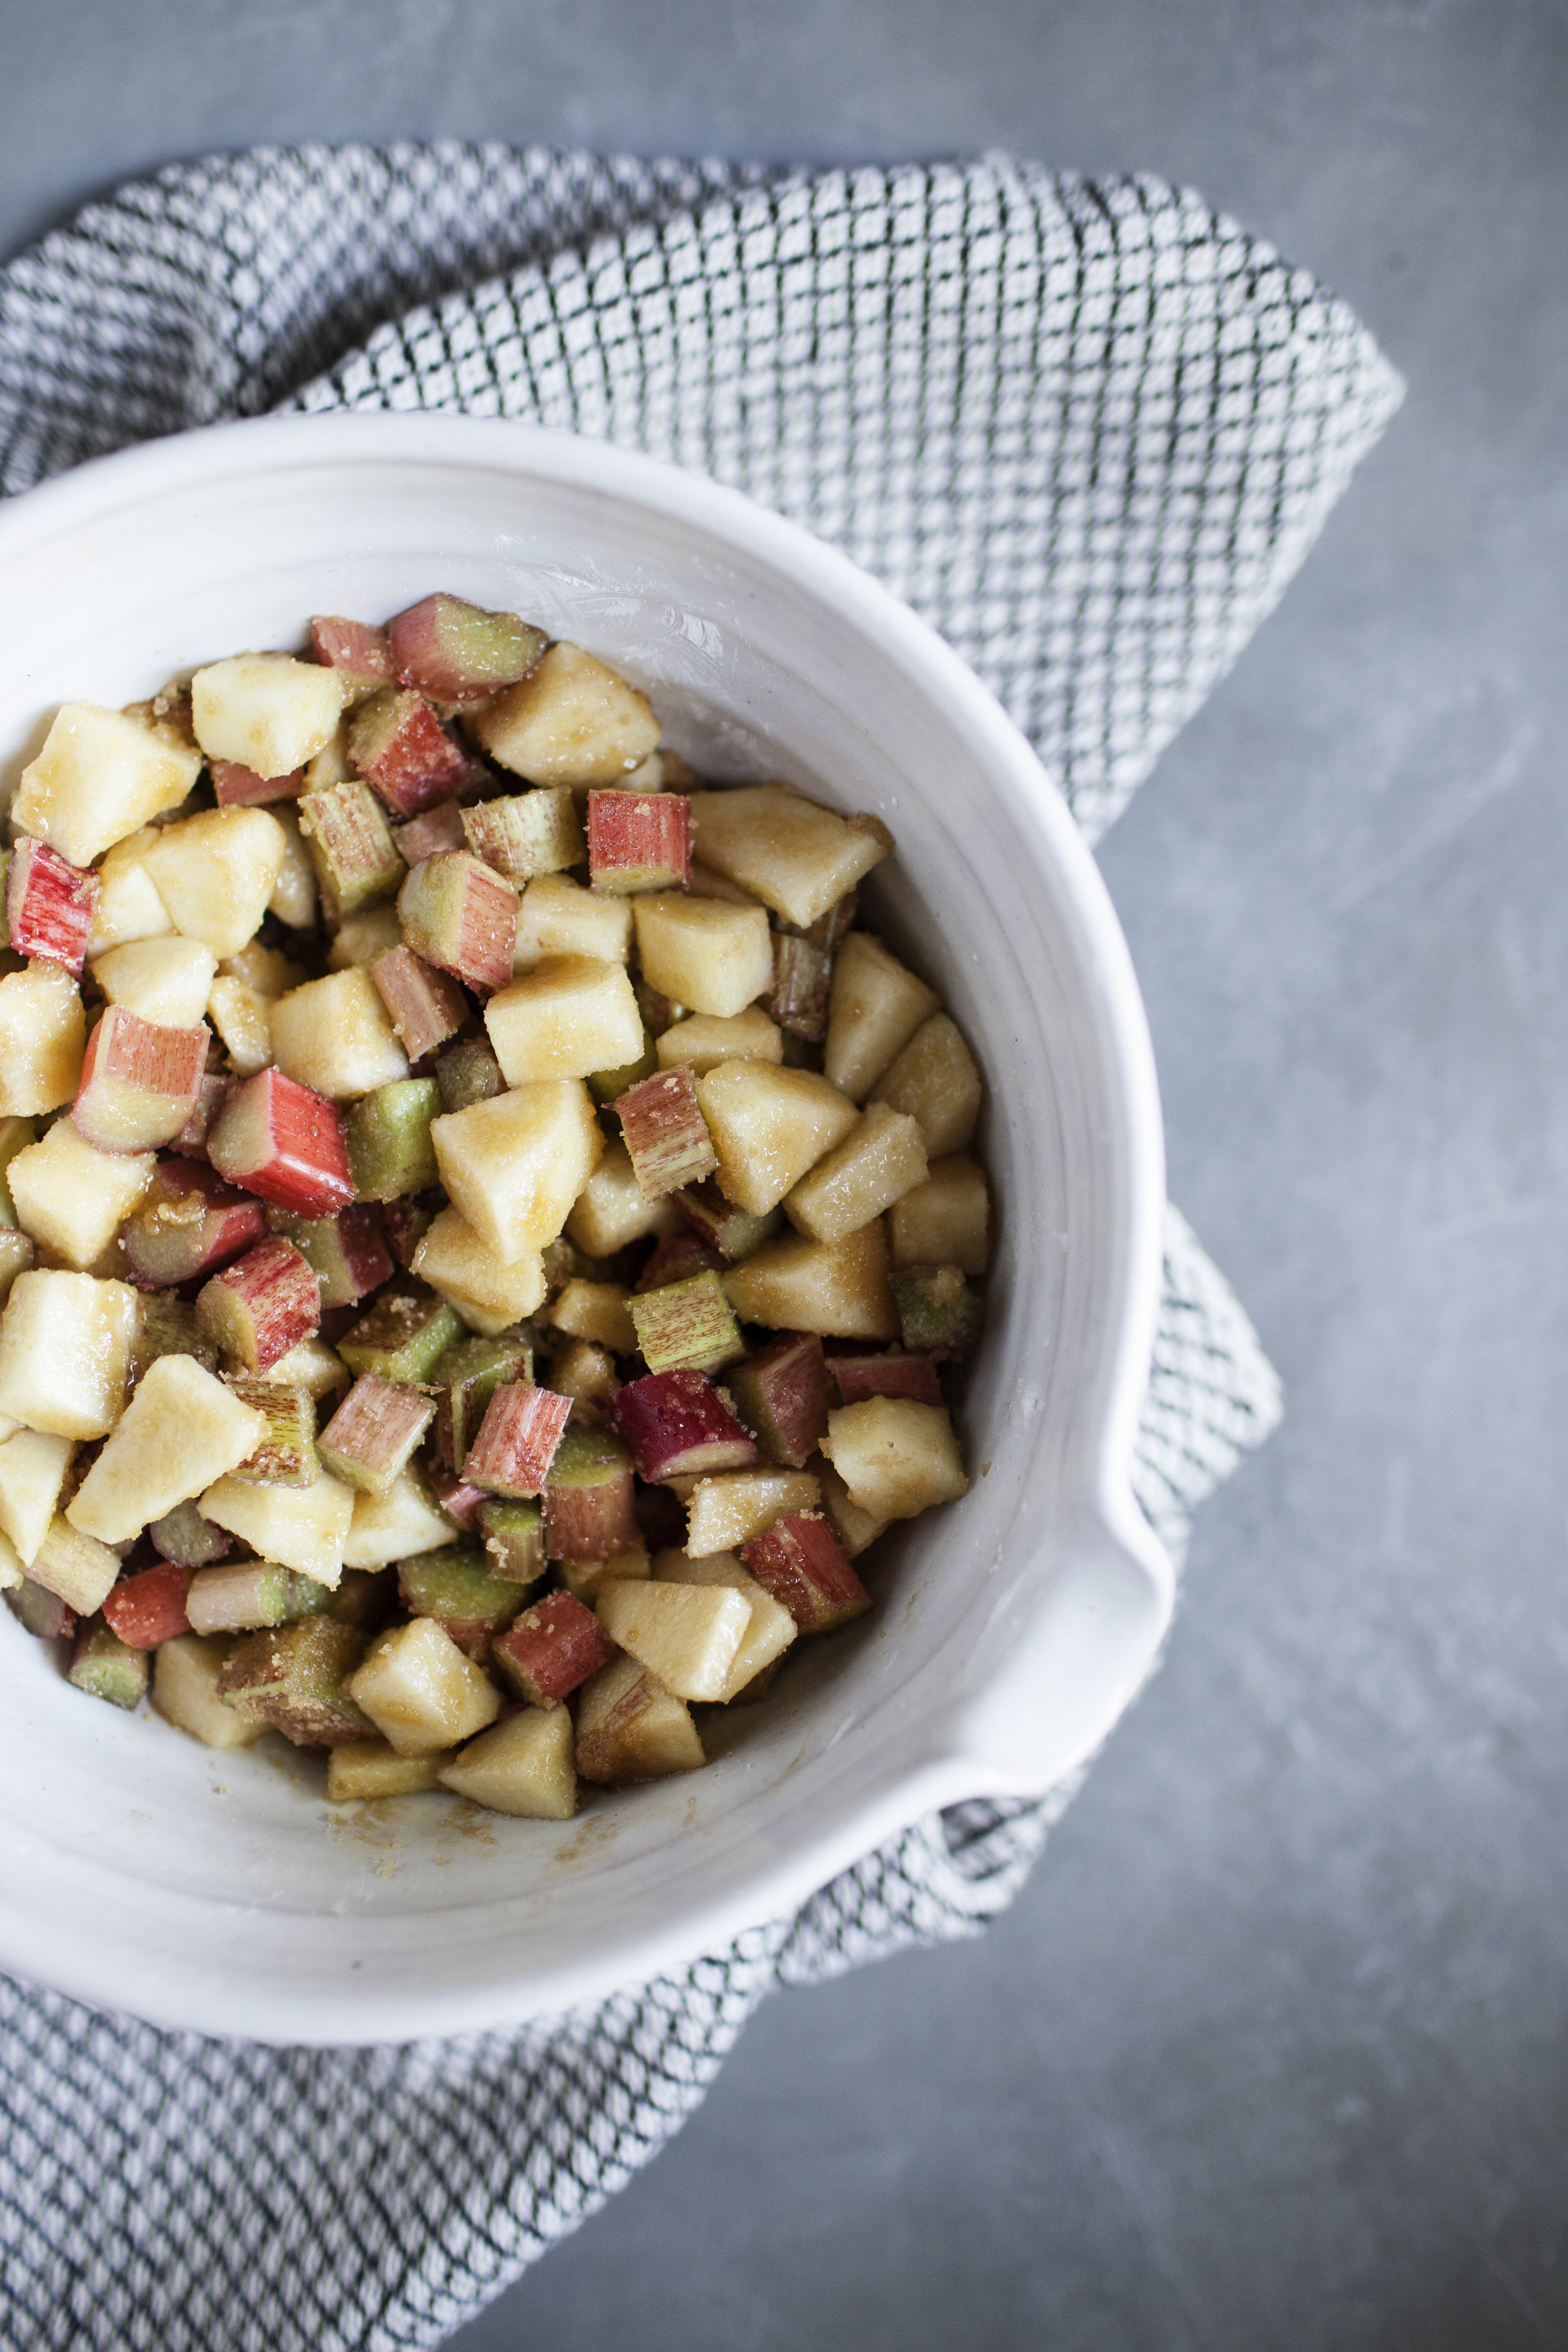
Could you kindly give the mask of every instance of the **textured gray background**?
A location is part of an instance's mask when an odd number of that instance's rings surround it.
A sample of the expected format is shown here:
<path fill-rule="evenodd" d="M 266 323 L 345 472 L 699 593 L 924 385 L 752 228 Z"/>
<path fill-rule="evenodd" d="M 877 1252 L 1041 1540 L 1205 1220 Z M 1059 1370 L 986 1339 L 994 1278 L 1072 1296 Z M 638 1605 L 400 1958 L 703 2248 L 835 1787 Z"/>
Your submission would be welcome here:
<path fill-rule="evenodd" d="M 1567 661 L 1568 16 L 1548 0 L 248 0 L 243 11 L 206 0 L 11 0 L 0 8 L 0 245 L 16 245 L 93 188 L 162 159 L 265 139 L 483 135 L 654 150 L 849 160 L 1007 146 L 1064 166 L 1145 168 L 1194 184 L 1352 300 L 1410 381 L 1408 404 L 1281 608 L 1103 850 L 1147 993 L 1165 1086 L 1173 1192 L 1248 1301 L 1291 1393 L 1287 1428 L 1203 1517 L 1169 1664 L 1113 1744 L 1016 1911 L 988 1939 L 774 2001 L 756 2019 L 699 2119 L 625 2196 L 457 2341 L 464 2352 L 630 2341 L 651 2352 L 932 2352 L 963 2343 L 1066 2352 L 1499 2352 L 1568 2343 L 1568 1954 L 1564 1372 L 1567 1362 Z"/>

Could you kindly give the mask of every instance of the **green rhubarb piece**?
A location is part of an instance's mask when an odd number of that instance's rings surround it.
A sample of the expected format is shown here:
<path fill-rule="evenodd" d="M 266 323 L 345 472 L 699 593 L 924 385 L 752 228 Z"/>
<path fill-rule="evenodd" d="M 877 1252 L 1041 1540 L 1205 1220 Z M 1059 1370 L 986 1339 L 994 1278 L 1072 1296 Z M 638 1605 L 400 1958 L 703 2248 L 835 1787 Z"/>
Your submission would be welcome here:
<path fill-rule="evenodd" d="M 579 864 L 588 853 L 570 786 L 540 788 L 462 808 L 461 821 L 473 855 L 516 884 Z"/>
<path fill-rule="evenodd" d="M 426 1381 L 441 1357 L 466 1335 L 466 1328 L 455 1310 L 432 1293 L 384 1292 L 365 1317 L 337 1342 L 338 1352 L 355 1375 L 374 1373 L 390 1381 L 414 1384 Z"/>
<path fill-rule="evenodd" d="M 96 1617 L 79 1629 L 68 1679 L 77 1688 L 123 1709 L 133 1710 L 145 1693 L 148 1681 L 148 1657 L 146 1652 L 135 1649 L 120 1640 L 101 1619 Z"/>
<path fill-rule="evenodd" d="M 408 870 L 394 841 L 384 808 L 367 784 L 356 778 L 304 793 L 296 804 L 299 821 L 315 870 L 326 917 L 334 927 L 363 908 L 395 892 Z"/>
<path fill-rule="evenodd" d="M 764 1000 L 764 1009 L 784 1032 L 817 1044 L 826 1038 L 829 987 L 834 959 L 805 937 L 775 931 L 773 936 L 774 978 L 772 993 Z"/>
<path fill-rule="evenodd" d="M 587 1082 L 595 1101 L 602 1106 L 612 1103 L 632 1087 L 655 1073 L 658 1066 L 657 1051 L 653 1038 L 644 1028 L 644 1051 L 636 1060 L 616 1068 L 590 1074 Z"/>
<path fill-rule="evenodd" d="M 746 1353 L 738 1325 L 717 1271 L 707 1271 L 631 1297 L 630 1310 L 643 1357 L 652 1373 L 685 1369 L 710 1373 L 739 1361 Z"/>
<path fill-rule="evenodd" d="M 46 1588 L 25 1575 L 19 1583 L 5 1590 L 5 1598 L 8 1607 L 27 1633 L 40 1639 L 58 1639 L 69 1631 L 75 1620 L 68 1605 Z"/>
<path fill-rule="evenodd" d="M 412 1614 L 437 1619 L 454 1630 L 454 1637 L 487 1635 L 508 1625 L 522 1603 L 523 1593 L 517 1581 L 494 1574 L 481 1549 L 455 1546 L 407 1558 L 399 1566 L 399 1592 L 404 1604 Z"/>
<path fill-rule="evenodd" d="M 495 1500 L 485 1502 L 478 1515 L 493 1575 L 521 1589 L 538 1581 L 545 1571 L 542 1505 L 536 1500 Z"/>
<path fill-rule="evenodd" d="M 434 1076 L 403 1078 L 383 1086 L 353 1104 L 345 1121 L 348 1158 L 357 1193 L 362 1200 L 384 1202 L 434 1187 L 440 1180 L 430 1134 L 431 1122 L 443 1109 L 441 1091 Z"/>
<path fill-rule="evenodd" d="M 356 1259 L 354 1242 L 369 1255 L 374 1249 L 374 1236 L 368 1212 L 356 1211 L 314 1219 L 290 1210 L 272 1206 L 267 1213 L 269 1230 L 292 1243 L 319 1277 L 321 1308 L 357 1305 L 367 1290 L 375 1286 L 374 1271 L 379 1269 L 379 1252 L 373 1258 L 369 1273 L 363 1257 Z M 343 1213 L 363 1221 L 357 1233 L 344 1225 Z"/>
<path fill-rule="evenodd" d="M 234 1538 L 228 1532 L 204 1517 L 193 1499 L 176 1504 L 171 1512 L 151 1524 L 148 1531 L 161 1557 L 175 1565 L 195 1570 L 223 1559 L 232 1549 Z"/>
<path fill-rule="evenodd" d="M 0 1225 L 15 1230 L 18 1222 L 6 1174 L 10 1162 L 19 1151 L 31 1146 L 37 1139 L 32 1120 L 16 1116 L 0 1118 Z"/>
<path fill-rule="evenodd" d="M 900 1316 L 903 1343 L 908 1350 L 937 1360 L 966 1356 L 980 1334 L 984 1311 L 981 1293 L 957 1265 L 921 1265 L 896 1270 L 891 1278 L 894 1299 Z"/>
<path fill-rule="evenodd" d="M 533 1350 L 528 1338 L 520 1331 L 507 1331 L 491 1338 L 468 1338 L 444 1354 L 429 1376 L 437 1391 L 436 1435 L 442 1460 L 455 1472 L 459 1472 L 496 1387 L 503 1383 L 533 1384 Z"/>
<path fill-rule="evenodd" d="M 712 1178 L 681 1189 L 669 1196 L 702 1242 L 732 1264 L 752 1255 L 784 1227 L 784 1211 L 776 1208 L 759 1216 L 744 1211 L 726 1199 Z"/>
<path fill-rule="evenodd" d="M 265 1416 L 268 1433 L 258 1446 L 229 1474 L 243 1483 L 299 1488 L 312 1486 L 320 1473 L 314 1445 L 317 1425 L 316 1404 L 309 1391 L 300 1386 L 230 1377 L 227 1384 L 240 1402 Z"/>
<path fill-rule="evenodd" d="M 17 1276 L 32 1267 L 36 1255 L 35 1245 L 27 1234 L 0 1227 L 0 1302 L 5 1299 Z"/>
<path fill-rule="evenodd" d="M 255 1633 L 241 1642 L 224 1667 L 217 1685 L 219 1696 L 250 1721 L 264 1720 L 299 1746 L 329 1746 L 374 1735 L 374 1726 L 348 1696 L 344 1685 L 363 1660 L 368 1639 L 362 1629 L 315 1612 L 293 1622 Z"/>
<path fill-rule="evenodd" d="M 449 1114 L 497 1097 L 506 1090 L 506 1083 L 497 1059 L 486 1040 L 468 1037 L 447 1048 L 437 1058 L 435 1076 L 444 1109 Z"/>
<path fill-rule="evenodd" d="M 198 1331 L 195 1305 L 168 1289 L 139 1293 L 136 1326 L 131 1351 L 131 1378 L 132 1385 L 142 1378 L 153 1361 L 163 1356 L 190 1354 L 207 1370 L 216 1373 L 219 1362 L 218 1348 Z"/>

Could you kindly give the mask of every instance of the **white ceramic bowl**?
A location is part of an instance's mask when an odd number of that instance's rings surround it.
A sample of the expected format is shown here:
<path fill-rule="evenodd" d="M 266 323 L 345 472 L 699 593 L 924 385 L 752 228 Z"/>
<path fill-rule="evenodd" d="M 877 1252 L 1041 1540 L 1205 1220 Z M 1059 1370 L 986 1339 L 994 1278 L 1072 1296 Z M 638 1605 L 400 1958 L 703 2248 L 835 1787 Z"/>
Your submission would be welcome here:
<path fill-rule="evenodd" d="M 899 839 L 871 893 L 873 919 L 936 986 L 974 1046 L 988 1086 L 981 1142 L 1001 1207 L 988 1327 L 964 1412 L 971 1495 L 889 1538 L 872 1615 L 798 1659 L 774 1697 L 725 1723 L 717 1760 L 699 1775 L 603 1799 L 564 1827 L 468 1814 L 443 1798 L 334 1813 L 293 1751 L 210 1752 L 143 1713 L 130 1717 L 70 1691 L 48 1651 L 0 1611 L 0 1966 L 85 2000 L 171 2025 L 294 2042 L 365 2042 L 484 2026 L 552 2011 L 689 1958 L 795 1904 L 837 1870 L 930 1809 L 978 1794 L 1040 1790 L 1092 1752 L 1143 1679 L 1169 1618 L 1171 1572 L 1129 1494 L 1129 1456 L 1156 1307 L 1163 1147 L 1152 1055 L 1131 969 L 1107 894 L 1059 796 L 996 703 L 927 627 L 847 561 L 730 490 L 605 445 L 498 423 L 435 416 L 350 415 L 247 423 L 166 440 L 89 466 L 0 509 L 0 746 L 13 780 L 61 700 L 131 701 L 177 671 L 244 647 L 292 644 L 313 610 L 383 617 L 437 586 L 519 612 L 603 655 L 652 693 L 677 745 L 710 773 L 786 777 L 837 804 L 879 812 Z"/>

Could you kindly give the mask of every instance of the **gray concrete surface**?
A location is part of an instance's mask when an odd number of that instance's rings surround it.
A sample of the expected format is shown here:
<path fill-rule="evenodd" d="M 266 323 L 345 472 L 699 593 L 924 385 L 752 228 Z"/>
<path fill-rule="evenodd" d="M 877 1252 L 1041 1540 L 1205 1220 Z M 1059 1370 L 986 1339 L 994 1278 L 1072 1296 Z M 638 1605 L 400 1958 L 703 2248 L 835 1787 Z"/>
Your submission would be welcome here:
<path fill-rule="evenodd" d="M 0 90 L 0 242 L 14 244 L 94 186 L 162 158 L 268 138 L 472 133 L 630 147 L 854 159 L 1006 145 L 1069 166 L 1147 168 L 1193 182 L 1352 299 L 1410 380 L 1408 404 L 1276 615 L 1103 850 L 1145 986 L 1163 1073 L 1173 1191 L 1249 1303 L 1291 1392 L 1287 1428 L 1203 1517 L 1169 1664 L 1117 1738 L 1014 1914 L 985 1940 L 774 2001 L 756 2019 L 697 2121 L 621 2199 L 456 2341 L 464 2352 L 634 2342 L 644 2352 L 1520 2352 L 1568 2344 L 1568 812 L 1563 790 L 1567 719 L 1568 19 L 1544 0 L 1333 0 L 1275 9 L 1236 0 L 861 0 L 853 7 L 617 0 L 86 0 L 49 11 L 8 0 Z"/>

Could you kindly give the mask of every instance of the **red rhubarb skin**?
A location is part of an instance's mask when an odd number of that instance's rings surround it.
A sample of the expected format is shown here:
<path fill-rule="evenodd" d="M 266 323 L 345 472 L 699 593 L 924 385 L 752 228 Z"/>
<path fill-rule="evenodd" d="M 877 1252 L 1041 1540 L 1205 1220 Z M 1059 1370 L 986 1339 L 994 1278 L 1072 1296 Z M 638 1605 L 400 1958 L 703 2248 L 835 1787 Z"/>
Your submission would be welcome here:
<path fill-rule="evenodd" d="M 432 1416 L 433 1402 L 419 1390 L 370 1372 L 359 1376 L 317 1441 L 318 1448 L 347 1457 L 370 1471 L 396 1475 Z"/>
<path fill-rule="evenodd" d="M 400 817 L 410 818 L 451 796 L 475 772 L 475 762 L 446 732 L 433 709 L 421 697 L 409 691 L 399 698 L 397 722 L 380 751 L 366 760 L 359 772 L 389 810 Z"/>
<path fill-rule="evenodd" d="M 149 1650 L 192 1630 L 185 1609 L 192 1571 L 169 1563 L 121 1577 L 102 1603 L 102 1613 L 112 1633 L 124 1643 L 137 1650 Z"/>
<path fill-rule="evenodd" d="M 772 1450 L 783 1465 L 802 1468 L 826 1433 L 832 1398 L 829 1372 L 820 1339 L 815 1335 L 787 1335 L 763 1349 L 742 1369 L 759 1383 L 773 1423 Z"/>
<path fill-rule="evenodd" d="M 407 943 L 428 963 L 455 975 L 480 994 L 492 994 L 510 981 L 518 911 L 518 895 L 510 884 L 467 851 L 439 853 L 413 870 L 419 886 L 405 883 L 397 901 Z M 423 919 L 433 904 L 439 908 L 439 920 Z"/>
<path fill-rule="evenodd" d="M 200 1096 L 210 1035 L 205 1027 L 175 1028 L 150 1023 L 122 1005 L 109 1006 L 89 1037 L 72 1110 L 73 1122 L 86 1140 L 105 1152 L 133 1153 L 168 1143 L 183 1130 Z M 110 1089 L 135 1088 L 145 1099 L 147 1125 L 156 1131 L 128 1140 L 114 1131 L 119 1122 L 108 1110 Z"/>
<path fill-rule="evenodd" d="M 718 1162 L 689 1070 L 682 1066 L 647 1077 L 618 1097 L 614 1106 L 641 1193 L 651 1202 L 695 1182 L 716 1171 Z"/>
<path fill-rule="evenodd" d="M 828 1363 L 842 1403 L 846 1406 L 877 1396 L 906 1398 L 939 1407 L 944 1402 L 935 1365 L 926 1357 L 917 1355 L 833 1357 Z"/>
<path fill-rule="evenodd" d="M 386 630 L 341 616 L 313 616 L 310 625 L 311 655 L 316 663 L 338 669 L 354 683 L 392 683 L 395 670 Z"/>
<path fill-rule="evenodd" d="M 572 1399 L 522 1383 L 502 1383 L 493 1391 L 474 1442 L 465 1459 L 462 1474 L 465 1481 L 507 1497 L 530 1498 L 541 1494 L 572 1411 Z"/>
<path fill-rule="evenodd" d="M 332 1104 L 273 1067 L 233 1087 L 212 1128 L 206 1149 L 211 1164 L 233 1183 L 279 1206 L 316 1218 L 333 1214 L 353 1202 L 354 1192 L 341 1117 Z"/>
<path fill-rule="evenodd" d="M 348 1275 L 354 1290 L 354 1301 L 342 1303 L 358 1303 L 391 1277 L 394 1269 L 376 1210 L 372 1204 L 356 1204 L 342 1211 L 337 1220 L 339 1237 Z"/>
<path fill-rule="evenodd" d="M 26 838 L 14 848 L 6 875 L 6 915 L 10 946 L 24 958 L 51 960 L 80 978 L 99 886 L 97 874 L 74 866 L 44 843 Z"/>
<path fill-rule="evenodd" d="M 690 1230 L 660 1236 L 634 1287 L 639 1296 L 706 1271 L 721 1271 L 726 1261 Z"/>
<path fill-rule="evenodd" d="M 198 1094 L 184 1129 L 168 1148 L 174 1153 L 201 1164 L 206 1162 L 208 1135 L 230 1088 L 231 1081 L 224 1076 L 209 1072 L 204 1074 Z"/>
<path fill-rule="evenodd" d="M 468 845 L 460 805 L 456 800 L 446 800 L 432 806 L 405 824 L 393 829 L 395 844 L 410 869 L 428 856 L 444 852 L 464 850 Z"/>
<path fill-rule="evenodd" d="M 647 1375 L 621 1388 L 607 1402 L 606 1414 L 616 1432 L 632 1451 L 637 1475 L 651 1483 L 694 1472 L 745 1468 L 754 1465 L 759 1455 L 756 1442 L 721 1402 L 710 1381 L 700 1372 L 676 1370 Z"/>
<path fill-rule="evenodd" d="M 789 1612 L 803 1633 L 825 1632 L 862 1613 L 870 1607 L 870 1598 L 822 1513 L 790 1515 L 740 1549 L 740 1560 L 771 1596 Z"/>
<path fill-rule="evenodd" d="M 493 664 L 480 674 L 464 656 L 461 646 L 465 622 L 489 622 L 494 617 L 487 609 L 440 591 L 395 615 L 387 626 L 395 674 L 400 681 L 446 703 L 476 700 L 523 678 L 535 665 L 545 641 L 540 632 L 529 630 L 521 663 Z"/>
<path fill-rule="evenodd" d="M 151 1194 L 123 1224 L 121 1234 L 134 1283 L 144 1288 L 164 1287 L 213 1273 L 268 1237 L 265 1212 L 257 1199 L 227 1185 L 216 1172 L 201 1162 L 175 1159 L 162 1162 Z M 160 1212 L 173 1205 L 191 1206 L 198 1201 L 202 1206 L 188 1221 L 161 1218 Z"/>
<path fill-rule="evenodd" d="M 248 1312 L 257 1339 L 255 1370 L 264 1372 L 301 1340 L 315 1335 L 321 1321 L 319 1278 L 296 1247 L 275 1235 L 212 1278 L 207 1289 L 219 1286 L 233 1292 Z"/>
<path fill-rule="evenodd" d="M 457 1033 L 468 1016 L 468 1002 L 458 982 L 446 972 L 437 970 L 402 944 L 375 960 L 370 966 L 371 978 L 412 1064 L 417 1063 Z"/>
<path fill-rule="evenodd" d="M 547 1558 L 553 1560 L 604 1560 L 633 1549 L 640 1539 L 635 1505 L 635 1479 L 629 1465 L 624 1473 L 590 1486 L 575 1487 L 545 1486 L 542 1498 L 544 1546 Z"/>
<path fill-rule="evenodd" d="M 684 797 L 675 793 L 642 794 L 591 790 L 588 798 L 588 844 L 591 883 L 613 888 L 616 876 L 637 873 L 642 888 L 689 887 L 691 866 L 689 805 Z"/>
<path fill-rule="evenodd" d="M 269 779 L 241 764 L 214 759 L 207 762 L 218 806 L 266 805 L 297 798 L 305 787 L 305 772 L 302 768 Z"/>
<path fill-rule="evenodd" d="M 524 1611 L 505 1633 L 492 1639 L 491 1654 L 506 1662 L 529 1701 L 542 1707 L 554 1706 L 617 1654 L 595 1615 L 573 1595 L 557 1591 Z"/>
<path fill-rule="evenodd" d="M 436 1468 L 430 1472 L 431 1483 L 441 1508 L 456 1526 L 466 1531 L 472 1531 L 479 1525 L 479 1514 L 484 1504 L 493 1498 L 489 1489 L 468 1483 L 449 1468 Z"/>

